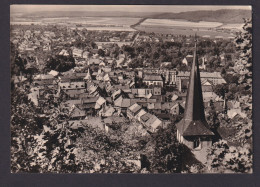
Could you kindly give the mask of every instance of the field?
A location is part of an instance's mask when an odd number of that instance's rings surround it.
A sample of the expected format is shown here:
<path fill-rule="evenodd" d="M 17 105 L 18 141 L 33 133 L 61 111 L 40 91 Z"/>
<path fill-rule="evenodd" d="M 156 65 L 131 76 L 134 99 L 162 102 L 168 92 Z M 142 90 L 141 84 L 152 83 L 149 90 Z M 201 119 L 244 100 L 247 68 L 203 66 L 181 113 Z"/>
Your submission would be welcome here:
<path fill-rule="evenodd" d="M 244 24 L 225 24 L 221 26 L 218 28 L 229 29 L 233 29 L 242 30 L 242 28 Z"/>
<path fill-rule="evenodd" d="M 88 29 L 86 30 L 99 31 L 123 31 L 121 32 L 126 31 L 136 31 L 136 30 L 129 27 L 125 27 L 121 26 L 122 27 L 114 26 L 99 26 L 101 27 L 95 26 L 89 26 L 91 25 L 87 26 L 77 27 L 78 30 L 82 30 L 84 28 Z M 74 30 L 75 29 L 77 28 L 75 27 L 69 27 Z"/>
<path fill-rule="evenodd" d="M 213 28 L 218 27 L 222 25 L 222 23 L 216 22 L 208 22 L 202 21 L 198 22 L 194 22 L 183 20 L 179 20 L 161 19 L 147 19 L 140 25 L 147 26 L 161 26 L 178 27 L 184 27 L 207 28 Z"/>
<path fill-rule="evenodd" d="M 212 38 L 214 38 L 217 36 L 222 36 L 223 38 L 234 37 L 234 35 L 232 34 L 222 32 L 218 32 L 213 30 L 209 30 L 192 28 L 187 28 L 183 27 L 173 28 L 165 26 L 166 27 L 152 26 L 139 26 L 134 28 L 140 31 L 151 32 L 162 34 L 167 34 L 184 35 L 193 35 L 197 34 L 199 36 L 203 36 L 208 35 Z"/>
<path fill-rule="evenodd" d="M 79 24 L 84 25 L 103 26 L 117 26 L 130 27 L 130 25 L 132 25 L 136 23 L 140 20 L 140 18 L 120 17 L 70 17 L 72 18 L 66 17 L 62 17 L 64 18 L 15 18 L 11 20 L 11 24 L 24 24 L 33 23 L 37 24 L 41 23 L 52 24 L 62 23 L 67 24 Z"/>
<path fill-rule="evenodd" d="M 141 31 L 158 33 L 165 34 L 187 35 L 192 35 L 196 34 L 200 36 L 204 36 L 207 35 L 211 37 L 211 38 L 215 38 L 217 36 L 221 36 L 224 38 L 233 37 L 234 35 L 225 31 L 218 31 L 215 29 L 224 28 L 229 29 L 229 30 L 233 28 L 238 30 L 241 24 L 225 24 L 218 22 L 206 22 L 202 21 L 198 22 L 194 22 L 183 20 L 179 20 L 159 19 L 148 19 L 136 27 L 134 28 Z"/>
<path fill-rule="evenodd" d="M 216 31 L 216 29 L 225 29 L 232 30 L 230 29 L 241 30 L 241 24 L 225 24 L 218 22 L 207 22 L 203 21 L 197 22 L 193 22 L 185 20 L 163 19 L 147 19 L 139 25 L 135 27 L 136 30 L 166 34 L 188 35 L 192 35 L 196 34 L 201 36 L 208 35 L 213 38 L 217 36 L 221 36 L 227 38 L 233 36 L 233 34 L 231 34 L 226 31 Z M 141 18 L 125 17 L 67 17 L 49 18 L 38 17 L 34 18 L 12 18 L 11 23 L 12 24 L 30 25 L 31 24 L 56 24 L 69 26 L 72 29 L 78 26 L 78 29 L 86 28 L 89 30 L 95 30 L 122 31 L 136 31 L 130 26 L 139 22 Z"/>

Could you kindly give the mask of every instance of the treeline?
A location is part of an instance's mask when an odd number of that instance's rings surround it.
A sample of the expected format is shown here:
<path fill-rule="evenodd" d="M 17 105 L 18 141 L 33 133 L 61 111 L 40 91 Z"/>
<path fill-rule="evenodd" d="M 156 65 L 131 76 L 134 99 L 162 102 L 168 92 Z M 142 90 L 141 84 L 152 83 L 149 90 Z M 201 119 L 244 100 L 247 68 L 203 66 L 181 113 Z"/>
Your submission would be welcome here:
<path fill-rule="evenodd" d="M 194 42 L 188 43 L 182 41 L 170 42 L 165 42 L 161 41 L 159 42 L 143 42 L 136 44 L 132 46 L 123 46 L 122 51 L 128 56 L 132 58 L 132 62 L 130 64 L 131 68 L 143 67 L 145 62 L 149 64 L 150 66 L 158 68 L 162 62 L 171 62 L 170 68 L 183 68 L 182 60 L 188 55 L 193 54 L 194 46 Z M 199 41 L 197 45 L 197 53 L 199 57 L 206 56 L 209 64 L 209 68 L 215 69 L 215 68 L 219 67 L 221 61 L 219 56 L 223 53 L 227 53 L 232 54 L 235 52 L 235 48 L 234 44 L 229 41 L 223 40 L 215 42 L 211 40 L 206 40 L 204 41 Z"/>
<path fill-rule="evenodd" d="M 201 11 L 192 11 L 176 13 L 164 13 L 151 16 L 151 18 L 158 19 L 182 19 L 195 22 L 204 21 L 218 22 L 225 23 L 243 23 L 243 18 L 251 18 L 251 10 L 236 10 L 224 9 L 220 9 L 222 10 L 210 11 Z"/>

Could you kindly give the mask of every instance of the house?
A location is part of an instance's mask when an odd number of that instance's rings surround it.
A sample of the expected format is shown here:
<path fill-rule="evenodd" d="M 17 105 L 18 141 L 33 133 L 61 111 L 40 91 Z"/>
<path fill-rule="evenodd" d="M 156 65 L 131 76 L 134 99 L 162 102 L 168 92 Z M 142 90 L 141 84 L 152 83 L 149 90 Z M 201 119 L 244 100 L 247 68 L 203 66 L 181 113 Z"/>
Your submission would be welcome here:
<path fill-rule="evenodd" d="M 222 84 L 226 83 L 226 82 L 221 75 L 221 73 L 219 72 L 202 72 L 200 73 L 201 81 L 204 81 L 206 79 L 212 83 L 214 85 Z M 177 73 L 176 78 L 174 84 L 176 84 L 178 88 L 179 87 L 180 79 L 189 79 L 190 73 L 191 72 L 184 72 L 180 71 L 178 72 Z"/>
<path fill-rule="evenodd" d="M 126 114 L 127 113 L 127 109 L 130 105 L 131 107 L 131 100 L 127 98 L 124 98 L 121 96 L 117 98 L 114 102 L 114 106 L 115 108 L 119 108 L 123 114 Z"/>
<path fill-rule="evenodd" d="M 171 101 L 175 101 L 180 97 L 176 94 L 173 94 L 171 98 Z"/>
<path fill-rule="evenodd" d="M 53 84 L 55 79 L 53 75 L 45 74 L 41 74 L 37 75 L 33 78 L 35 86 L 36 85 L 51 85 Z"/>
<path fill-rule="evenodd" d="M 162 127 L 163 124 L 161 120 L 156 117 L 156 116 L 149 113 L 146 113 L 140 117 L 140 120 L 143 125 L 147 130 L 148 131 L 151 133 L 153 133 L 157 131 L 158 127 Z"/>
<path fill-rule="evenodd" d="M 74 58 L 77 57 L 82 57 L 83 51 L 82 49 L 74 48 L 72 52 Z"/>
<path fill-rule="evenodd" d="M 162 103 L 158 102 L 154 102 L 156 103 L 148 103 L 147 106 L 148 111 L 152 113 L 159 114 L 162 112 Z"/>
<path fill-rule="evenodd" d="M 184 111 L 184 109 L 180 103 L 175 103 L 170 109 L 170 113 L 174 115 L 179 115 L 183 113 Z"/>
<path fill-rule="evenodd" d="M 81 98 L 81 105 L 80 103 L 81 108 L 85 109 L 85 110 L 87 113 L 87 115 L 92 115 L 96 114 L 96 113 L 95 109 L 96 103 L 99 97 L 89 97 L 87 98 Z"/>
<path fill-rule="evenodd" d="M 90 58 L 88 61 L 88 65 L 93 65 L 91 64 L 96 65 L 98 66 L 100 63 L 101 62 L 100 59 L 96 58 Z"/>
<path fill-rule="evenodd" d="M 168 70 L 167 68 L 167 70 L 162 72 L 163 77 L 165 78 L 165 82 L 170 85 L 171 85 L 175 84 L 176 80 L 176 76 L 177 72 L 176 69 L 172 70 Z"/>
<path fill-rule="evenodd" d="M 203 102 L 206 103 L 210 102 L 211 101 L 215 102 L 215 100 L 218 96 L 213 92 L 202 92 L 203 96 Z"/>
<path fill-rule="evenodd" d="M 205 79 L 201 82 L 202 88 L 202 92 L 213 92 L 213 83 L 207 79 Z"/>
<path fill-rule="evenodd" d="M 142 108 L 141 106 L 136 103 L 134 104 L 129 107 L 128 106 L 127 113 L 127 117 L 130 119 L 136 118 L 135 117 L 137 114 Z"/>
<path fill-rule="evenodd" d="M 158 101 L 156 99 L 152 99 L 142 98 L 134 98 L 130 99 L 131 106 L 132 105 L 136 103 L 143 107 L 143 108 L 147 108 L 149 102 L 150 103 L 155 103 Z"/>
<path fill-rule="evenodd" d="M 81 95 L 82 93 L 83 95 L 86 91 L 86 89 L 64 89 L 63 92 L 71 99 L 79 99 Z"/>
<path fill-rule="evenodd" d="M 185 109 L 184 116 L 180 122 L 176 124 L 177 130 L 177 140 L 181 143 L 185 144 L 189 148 L 190 148 L 193 153 L 198 160 L 204 163 L 206 162 L 207 149 L 211 147 L 213 139 L 215 135 L 210 129 L 205 117 L 203 102 L 200 74 L 198 64 L 198 59 L 196 56 L 196 43 L 195 45 L 194 56 L 190 76 L 188 92 Z"/>
<path fill-rule="evenodd" d="M 85 89 L 85 82 L 59 82 L 58 84 L 58 88 L 64 90 L 76 90 Z"/>
<path fill-rule="evenodd" d="M 135 119 L 138 119 L 136 120 L 141 121 L 141 116 L 147 113 L 144 109 L 143 109 L 139 110 L 139 112 L 135 115 Z"/>
<path fill-rule="evenodd" d="M 102 108 L 103 108 L 106 103 L 106 100 L 104 98 L 100 96 L 96 102 L 95 108 L 96 110 Z"/>
<path fill-rule="evenodd" d="M 114 107 L 110 106 L 104 106 L 102 111 L 101 109 L 99 112 L 99 116 L 109 117 L 114 115 L 112 114 L 116 113 L 114 112 L 116 111 Z"/>
<path fill-rule="evenodd" d="M 79 108 L 78 107 L 77 105 L 73 105 L 69 114 L 71 120 L 77 120 L 84 119 L 86 116 L 86 112 L 83 110 Z"/>
<path fill-rule="evenodd" d="M 75 100 L 68 100 L 64 102 L 62 102 L 60 106 L 61 106 L 62 109 L 69 109 L 69 110 L 74 106 L 72 105 L 77 105 L 81 104 L 81 100 L 79 99 Z"/>
<path fill-rule="evenodd" d="M 63 49 L 62 49 L 59 54 L 59 55 L 64 56 L 69 56 L 69 54 L 67 50 Z"/>
<path fill-rule="evenodd" d="M 162 75 L 150 74 L 145 74 L 143 80 L 144 84 L 146 84 L 148 86 L 152 85 L 155 86 L 163 87 L 163 80 L 161 76 Z"/>
<path fill-rule="evenodd" d="M 227 111 L 227 116 L 231 119 L 232 119 L 237 116 L 242 118 L 246 118 L 247 116 L 247 114 L 241 111 L 241 107 L 240 109 L 231 109 Z"/>

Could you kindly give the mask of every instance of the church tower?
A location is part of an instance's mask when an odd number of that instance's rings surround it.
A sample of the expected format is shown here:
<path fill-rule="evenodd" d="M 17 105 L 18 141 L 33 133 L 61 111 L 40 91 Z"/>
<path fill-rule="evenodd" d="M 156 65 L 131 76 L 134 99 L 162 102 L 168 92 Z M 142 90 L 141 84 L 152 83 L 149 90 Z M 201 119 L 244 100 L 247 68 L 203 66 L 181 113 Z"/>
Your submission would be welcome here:
<path fill-rule="evenodd" d="M 177 130 L 177 138 L 179 142 L 184 144 L 189 147 L 198 159 L 199 160 L 203 159 L 206 153 L 206 150 L 212 145 L 212 141 L 214 134 L 210 129 L 208 123 L 206 122 L 204 110 L 202 91 L 201 84 L 199 68 L 198 59 L 196 52 L 197 48 L 195 42 L 195 47 L 192 66 L 190 74 L 189 85 L 186 100 L 185 110 L 183 119 L 178 123 L 176 124 Z"/>

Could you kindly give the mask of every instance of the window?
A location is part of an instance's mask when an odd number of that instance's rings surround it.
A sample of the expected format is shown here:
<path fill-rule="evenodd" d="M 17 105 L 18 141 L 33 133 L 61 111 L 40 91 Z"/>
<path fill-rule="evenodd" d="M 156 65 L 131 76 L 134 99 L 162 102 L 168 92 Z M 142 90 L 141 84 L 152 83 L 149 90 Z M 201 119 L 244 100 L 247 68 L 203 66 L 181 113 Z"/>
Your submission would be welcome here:
<path fill-rule="evenodd" d="M 200 149 L 201 147 L 201 143 L 199 138 L 198 138 L 194 140 L 194 149 Z"/>

